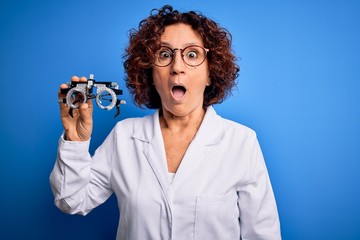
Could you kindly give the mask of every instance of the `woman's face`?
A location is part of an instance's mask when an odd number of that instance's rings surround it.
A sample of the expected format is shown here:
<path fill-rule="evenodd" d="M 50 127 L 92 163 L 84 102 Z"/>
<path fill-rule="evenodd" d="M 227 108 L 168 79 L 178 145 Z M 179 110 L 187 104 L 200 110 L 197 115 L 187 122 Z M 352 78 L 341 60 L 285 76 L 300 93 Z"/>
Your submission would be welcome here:
<path fill-rule="evenodd" d="M 207 58 L 201 65 L 194 67 L 188 66 L 182 59 L 180 50 L 175 50 L 174 58 L 170 65 L 163 67 L 153 66 L 153 79 L 155 87 L 161 98 L 163 111 L 166 111 L 173 115 L 180 117 L 187 116 L 195 111 L 202 110 L 203 104 L 203 99 L 205 87 L 210 85 L 209 68 Z M 188 46 L 193 45 L 197 45 L 203 47 L 203 42 L 200 36 L 192 29 L 190 25 L 180 23 L 167 26 L 160 39 L 162 46 L 166 46 L 172 49 L 183 49 Z"/>

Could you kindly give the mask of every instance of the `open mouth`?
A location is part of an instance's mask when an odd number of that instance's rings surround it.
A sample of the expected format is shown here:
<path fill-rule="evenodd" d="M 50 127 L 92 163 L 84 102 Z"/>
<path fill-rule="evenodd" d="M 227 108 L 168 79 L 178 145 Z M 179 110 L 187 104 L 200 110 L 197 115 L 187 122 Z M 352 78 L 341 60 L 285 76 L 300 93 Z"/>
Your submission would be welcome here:
<path fill-rule="evenodd" d="M 180 99 L 184 96 L 186 92 L 186 88 L 182 86 L 173 86 L 172 89 L 172 93 L 175 99 Z"/>

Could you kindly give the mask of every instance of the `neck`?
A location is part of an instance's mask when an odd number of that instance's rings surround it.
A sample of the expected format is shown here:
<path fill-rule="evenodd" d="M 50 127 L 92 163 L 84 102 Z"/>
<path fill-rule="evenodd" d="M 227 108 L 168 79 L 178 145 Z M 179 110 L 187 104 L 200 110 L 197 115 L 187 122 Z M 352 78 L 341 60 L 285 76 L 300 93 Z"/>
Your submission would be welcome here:
<path fill-rule="evenodd" d="M 161 111 L 160 116 L 160 124 L 162 129 L 166 129 L 169 130 L 174 133 L 179 132 L 186 130 L 193 130 L 197 131 L 199 128 L 203 119 L 205 114 L 205 110 L 204 108 L 200 108 L 195 110 L 189 114 L 188 114 L 184 116 L 177 116 L 175 115 L 163 108 Z"/>

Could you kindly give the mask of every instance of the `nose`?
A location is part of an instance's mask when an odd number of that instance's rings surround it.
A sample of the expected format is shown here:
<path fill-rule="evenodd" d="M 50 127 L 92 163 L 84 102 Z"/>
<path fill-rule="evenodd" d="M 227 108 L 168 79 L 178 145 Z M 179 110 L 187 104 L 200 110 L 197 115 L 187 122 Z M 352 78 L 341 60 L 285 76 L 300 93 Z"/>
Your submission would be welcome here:
<path fill-rule="evenodd" d="M 181 55 L 181 52 L 179 51 L 175 51 L 173 57 L 173 62 L 171 66 L 172 67 L 171 72 L 171 73 L 175 75 L 178 74 L 183 74 L 185 70 L 185 66 L 186 67 Z"/>

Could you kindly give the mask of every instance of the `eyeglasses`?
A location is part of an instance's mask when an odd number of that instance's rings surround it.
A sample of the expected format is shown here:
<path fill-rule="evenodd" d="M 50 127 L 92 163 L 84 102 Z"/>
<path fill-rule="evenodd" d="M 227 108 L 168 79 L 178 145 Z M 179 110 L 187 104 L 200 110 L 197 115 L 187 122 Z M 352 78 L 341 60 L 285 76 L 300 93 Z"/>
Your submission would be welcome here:
<path fill-rule="evenodd" d="M 189 66 L 194 67 L 201 65 L 205 60 L 207 55 L 208 49 L 195 45 L 190 45 L 192 46 L 188 46 L 183 49 L 176 48 L 172 49 L 169 47 L 165 46 L 161 46 L 161 47 L 157 52 L 156 50 L 154 64 L 155 65 L 159 67 L 165 67 L 171 64 L 173 61 L 175 57 L 175 51 L 178 50 L 180 51 L 182 60 Z"/>

